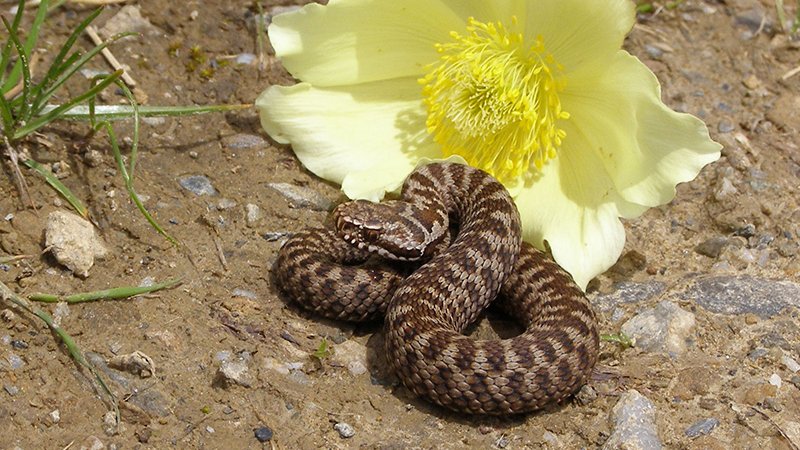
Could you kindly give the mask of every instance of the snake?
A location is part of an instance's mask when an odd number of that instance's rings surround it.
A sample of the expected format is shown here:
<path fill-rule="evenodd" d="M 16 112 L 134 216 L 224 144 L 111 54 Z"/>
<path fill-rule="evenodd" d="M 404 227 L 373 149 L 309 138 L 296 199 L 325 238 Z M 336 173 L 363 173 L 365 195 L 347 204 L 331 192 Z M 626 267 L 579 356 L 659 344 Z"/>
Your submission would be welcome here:
<path fill-rule="evenodd" d="M 599 353 L 598 326 L 591 304 L 571 276 L 546 254 L 523 240 L 519 212 L 507 189 L 491 175 L 479 169 L 458 163 L 438 162 L 420 166 L 407 177 L 398 198 L 380 203 L 357 199 L 338 205 L 331 214 L 331 226 L 305 229 L 292 235 L 280 249 L 272 269 L 277 283 L 287 297 L 313 313 L 337 320 L 364 321 L 384 318 L 384 344 L 389 365 L 409 391 L 436 404 L 458 412 L 488 415 L 507 415 L 530 412 L 564 401 L 588 382 Z M 525 331 L 506 339 L 476 339 L 463 333 L 493 301 L 521 325 Z"/>

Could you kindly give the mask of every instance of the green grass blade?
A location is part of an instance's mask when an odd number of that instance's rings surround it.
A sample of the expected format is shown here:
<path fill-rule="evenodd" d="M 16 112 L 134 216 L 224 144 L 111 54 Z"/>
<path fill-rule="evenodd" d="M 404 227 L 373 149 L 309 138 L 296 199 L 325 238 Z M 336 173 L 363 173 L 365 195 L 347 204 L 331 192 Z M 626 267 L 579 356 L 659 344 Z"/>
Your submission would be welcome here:
<path fill-rule="evenodd" d="M 2 92 L 6 92 L 19 81 L 20 76 L 25 77 L 25 70 L 24 66 L 30 58 L 32 50 L 36 43 L 41 26 L 46 17 L 49 0 L 42 0 L 38 6 L 37 13 L 31 26 L 28 30 L 28 35 L 24 45 L 20 42 L 18 33 L 19 25 L 15 17 L 16 26 L 12 28 L 11 26 L 7 24 L 4 17 L 3 20 L 9 33 L 10 39 L 15 40 L 20 44 L 18 50 L 20 58 L 14 66 L 8 79 L 2 87 Z M 30 78 L 29 72 L 27 77 Z"/>
<path fill-rule="evenodd" d="M 9 38 L 18 53 L 17 65 L 15 67 L 19 66 L 21 71 L 23 82 L 23 91 L 20 111 L 17 115 L 18 118 L 25 117 L 29 106 L 26 100 L 30 98 L 31 82 L 31 78 L 28 55 L 26 54 L 22 44 L 19 40 L 19 37 L 14 33 L 10 33 Z M 11 31 L 11 26 L 3 16 L 2 21 L 7 30 Z"/>
<path fill-rule="evenodd" d="M 114 82 L 120 77 L 123 72 L 122 70 L 117 70 L 90 89 L 72 99 L 66 103 L 54 108 L 46 113 L 33 118 L 25 125 L 14 131 L 13 140 L 16 140 L 27 135 L 58 118 L 63 112 L 84 101 L 95 96 L 106 87 Z"/>
<path fill-rule="evenodd" d="M 65 66 L 59 69 L 61 71 L 58 77 L 48 89 L 42 91 L 35 100 L 33 109 L 35 116 L 39 114 L 42 107 L 54 94 L 57 90 L 90 60 L 109 45 L 119 39 L 126 36 L 136 34 L 134 33 L 123 33 L 111 37 L 106 41 L 94 47 L 80 57 L 77 61 L 72 62 L 70 66 Z M 69 61 L 74 61 L 71 57 Z"/>
<path fill-rule="evenodd" d="M 49 70 L 38 84 L 38 88 L 34 95 L 33 105 L 41 105 L 48 100 L 44 97 L 45 90 L 50 86 L 60 73 L 64 72 L 66 68 L 70 67 L 79 57 L 78 53 L 73 54 L 69 59 L 67 56 L 81 34 L 102 11 L 101 7 L 94 11 L 75 28 L 65 42 L 51 64 Z"/>
<path fill-rule="evenodd" d="M 11 53 L 13 46 L 12 42 L 9 38 L 6 42 L 0 55 L 0 94 L 3 94 L 9 91 L 12 87 L 16 85 L 19 80 L 19 73 L 17 73 L 16 78 L 12 77 L 12 70 L 7 70 L 10 63 Z M 9 30 L 8 28 L 9 35 L 18 33 L 19 28 L 24 11 L 25 4 L 25 0 L 19 0 L 17 7 L 17 11 Z"/>
<path fill-rule="evenodd" d="M 50 0 L 41 0 L 38 6 L 35 18 L 28 32 L 29 33 L 24 46 L 26 56 L 30 57 L 30 55 L 38 39 L 40 29 L 47 16 Z"/>
<path fill-rule="evenodd" d="M 143 204 L 135 191 L 133 184 L 133 180 L 125 166 L 116 138 L 113 128 L 109 122 L 102 122 L 97 125 L 106 129 L 112 148 L 112 152 L 118 168 L 125 182 L 126 188 L 131 199 L 145 218 L 154 229 L 174 245 L 179 245 L 178 241 L 166 232 L 155 220 Z"/>
<path fill-rule="evenodd" d="M 50 303 L 65 302 L 72 304 L 77 303 L 101 300 L 123 299 L 154 292 L 164 289 L 171 288 L 181 283 L 182 279 L 172 279 L 165 282 L 144 287 L 138 286 L 132 286 L 120 287 L 104 290 L 75 294 L 63 297 L 49 294 L 36 293 L 28 296 L 29 299 L 33 301 Z"/>
<path fill-rule="evenodd" d="M 139 117 L 176 117 L 203 114 L 213 112 L 224 112 L 241 110 L 251 108 L 253 104 L 237 104 L 233 105 L 178 106 L 158 106 L 138 105 Z M 97 120 L 115 121 L 133 118 L 134 111 L 132 105 L 96 105 L 94 115 Z M 90 107 L 86 105 L 77 105 L 60 115 L 60 119 L 81 120 L 91 120 L 91 115 Z M 42 113 L 47 113 L 58 105 L 47 105 L 42 109 Z"/>
<path fill-rule="evenodd" d="M 129 176 L 132 180 L 134 176 L 136 163 L 138 154 L 139 130 L 139 106 L 129 88 L 124 83 L 118 82 L 117 84 L 126 96 L 133 110 L 133 118 L 134 124 L 133 133 L 133 137 L 129 159 Z"/>
<path fill-rule="evenodd" d="M 0 121 L 2 122 L 3 130 L 2 129 L 3 135 L 7 138 L 9 138 L 9 134 L 12 134 L 13 131 L 14 119 L 10 104 L 0 92 Z"/>
<path fill-rule="evenodd" d="M 52 174 L 52 172 L 37 162 L 31 159 L 22 161 L 26 166 L 34 170 L 44 177 L 47 183 L 52 187 L 84 218 L 88 219 L 89 213 L 85 206 L 81 202 L 61 181 Z"/>
<path fill-rule="evenodd" d="M 57 325 L 49 314 L 42 310 L 36 307 L 27 300 L 11 291 L 4 283 L 0 282 L 0 298 L 11 303 L 33 315 L 41 319 L 49 328 L 63 343 L 73 361 L 89 370 L 102 390 L 108 398 L 115 414 L 117 423 L 119 423 L 120 416 L 117 399 L 98 372 L 85 358 L 73 338 L 64 330 Z"/>

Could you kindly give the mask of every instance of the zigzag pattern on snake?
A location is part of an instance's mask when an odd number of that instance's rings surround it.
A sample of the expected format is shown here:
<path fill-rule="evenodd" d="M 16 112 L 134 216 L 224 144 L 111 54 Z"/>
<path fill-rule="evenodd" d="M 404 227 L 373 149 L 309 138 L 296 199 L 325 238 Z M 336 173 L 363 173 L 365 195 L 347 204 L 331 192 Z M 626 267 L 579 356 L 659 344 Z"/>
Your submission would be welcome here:
<path fill-rule="evenodd" d="M 444 407 L 469 413 L 498 415 L 528 412 L 563 400 L 585 384 L 597 359 L 599 341 L 595 317 L 590 304 L 569 275 L 537 249 L 521 241 L 519 213 L 504 186 L 484 172 L 461 164 L 437 163 L 419 167 L 404 183 L 401 200 L 378 203 L 355 201 L 339 205 L 333 213 L 336 231 L 323 228 L 304 231 L 293 236 L 281 249 L 273 269 L 278 283 L 287 295 L 307 309 L 334 319 L 361 321 L 385 316 L 385 343 L 388 361 L 409 390 Z M 524 333 L 509 339 L 477 340 L 461 334 L 499 294 L 501 307 L 525 327 Z M 422 265 L 406 277 L 402 268 L 370 259 L 373 254 L 400 260 L 420 260 Z M 454 223 L 458 230 L 452 243 L 449 230 Z"/>

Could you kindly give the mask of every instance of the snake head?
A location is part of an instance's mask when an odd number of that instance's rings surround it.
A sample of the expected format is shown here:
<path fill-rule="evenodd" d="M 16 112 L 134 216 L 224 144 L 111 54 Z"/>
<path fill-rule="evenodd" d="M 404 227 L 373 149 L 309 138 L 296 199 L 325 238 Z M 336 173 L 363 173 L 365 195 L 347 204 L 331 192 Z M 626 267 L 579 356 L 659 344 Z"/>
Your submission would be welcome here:
<path fill-rule="evenodd" d="M 357 200 L 339 205 L 333 212 L 334 223 L 339 237 L 351 244 L 360 248 L 364 249 L 371 245 L 377 244 L 383 231 L 383 223 L 380 219 L 372 217 L 371 211 L 377 204 L 364 200 Z"/>
<path fill-rule="evenodd" d="M 375 203 L 364 200 L 355 200 L 337 206 L 333 212 L 333 220 L 338 236 L 350 244 L 389 259 L 410 261 L 419 259 L 425 255 L 425 245 L 419 245 L 420 240 L 408 226 L 399 217 L 393 202 Z"/>

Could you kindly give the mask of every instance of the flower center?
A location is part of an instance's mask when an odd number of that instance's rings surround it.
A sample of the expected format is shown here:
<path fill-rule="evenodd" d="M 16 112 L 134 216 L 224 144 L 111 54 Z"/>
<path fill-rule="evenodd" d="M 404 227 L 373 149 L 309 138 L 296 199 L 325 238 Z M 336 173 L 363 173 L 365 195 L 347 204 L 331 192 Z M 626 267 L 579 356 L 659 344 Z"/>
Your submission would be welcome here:
<path fill-rule="evenodd" d="M 559 120 L 568 119 L 570 114 L 561 110 L 559 94 L 564 88 L 564 77 L 559 77 L 562 68 L 546 50 L 541 36 L 533 42 L 525 42 L 522 33 L 513 33 L 501 23 L 482 23 L 470 17 L 466 36 L 451 31 L 452 42 L 436 44 L 440 59 L 419 82 L 423 85 L 424 102 L 428 109 L 427 130 L 441 146 L 445 157 L 456 154 L 462 156 L 469 164 L 489 172 L 505 184 L 514 184 L 535 166 L 537 172 L 547 160 L 554 158 L 566 134 L 558 125 Z M 516 17 L 512 17 L 512 26 L 517 24 Z"/>

